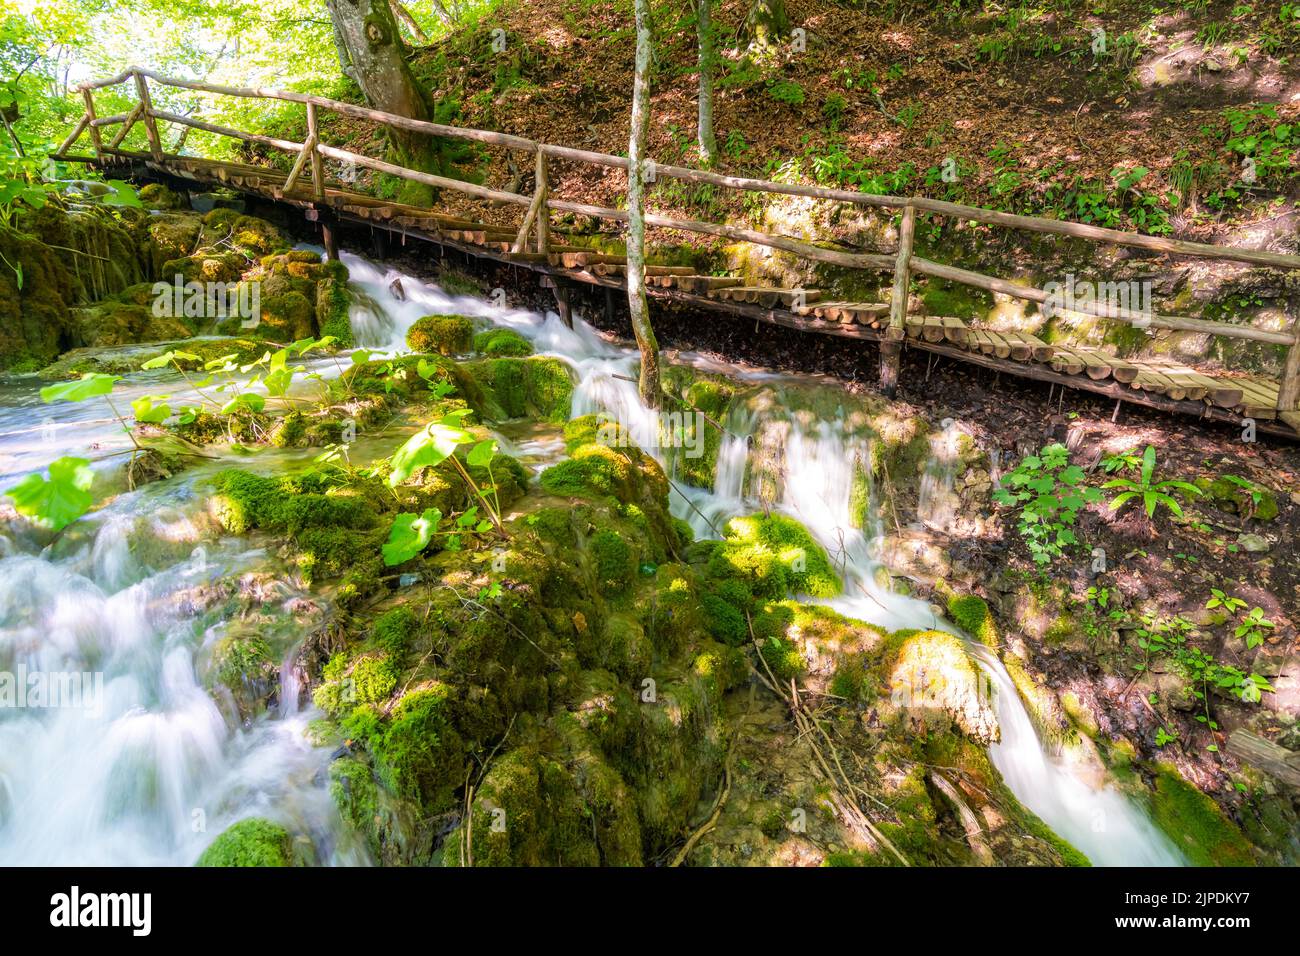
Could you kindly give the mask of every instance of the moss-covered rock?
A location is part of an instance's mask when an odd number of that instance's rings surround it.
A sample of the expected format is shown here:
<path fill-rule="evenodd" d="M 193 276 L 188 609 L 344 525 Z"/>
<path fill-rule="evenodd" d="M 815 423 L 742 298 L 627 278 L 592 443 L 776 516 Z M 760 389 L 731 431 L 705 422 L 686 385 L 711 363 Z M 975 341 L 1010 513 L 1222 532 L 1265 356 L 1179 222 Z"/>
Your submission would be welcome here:
<path fill-rule="evenodd" d="M 457 315 L 431 315 L 418 319 L 407 331 L 406 344 L 413 352 L 454 356 L 470 352 L 473 347 L 473 322 L 469 317 Z"/>
<path fill-rule="evenodd" d="M 945 632 L 932 630 L 913 634 L 897 631 L 880 659 L 879 672 L 886 677 L 891 701 L 911 719 L 927 727 L 936 717 L 944 724 L 950 721 L 972 738 L 987 743 L 1000 739 L 1000 730 L 992 704 L 992 690 L 988 679 L 971 656 L 961 639 Z"/>
<path fill-rule="evenodd" d="M 217 837 L 202 854 L 195 865 L 201 867 L 287 867 L 293 865 L 292 840 L 287 830 L 278 824 L 259 818 L 250 818 L 234 824 Z"/>
<path fill-rule="evenodd" d="M 489 357 L 525 357 L 533 354 L 534 350 L 530 342 L 514 330 L 502 328 L 493 328 L 475 335 L 473 341 L 473 350 Z"/>
<path fill-rule="evenodd" d="M 1277 497 L 1273 491 L 1257 483 L 1235 476 L 1201 476 L 1194 483 L 1215 506 L 1224 511 L 1260 521 L 1271 521 L 1277 517 L 1279 509 Z"/>
<path fill-rule="evenodd" d="M 726 524 L 724 544 L 715 551 L 710 561 L 711 571 L 717 576 L 737 576 L 744 580 L 756 596 L 778 599 L 790 592 L 818 597 L 831 597 L 840 593 L 842 585 L 825 551 L 798 522 L 784 515 L 770 514 L 733 518 Z"/>
<path fill-rule="evenodd" d="M 995 650 L 1001 645 L 996 622 L 988 605 L 983 599 L 975 595 L 958 596 L 953 594 L 948 601 L 947 608 L 949 616 L 956 625 L 975 639 Z"/>
<path fill-rule="evenodd" d="M 1248 841 L 1211 798 L 1190 784 L 1171 766 L 1162 763 L 1155 766 L 1154 790 L 1149 798 L 1152 818 L 1194 866 L 1252 866 L 1255 861 Z"/>

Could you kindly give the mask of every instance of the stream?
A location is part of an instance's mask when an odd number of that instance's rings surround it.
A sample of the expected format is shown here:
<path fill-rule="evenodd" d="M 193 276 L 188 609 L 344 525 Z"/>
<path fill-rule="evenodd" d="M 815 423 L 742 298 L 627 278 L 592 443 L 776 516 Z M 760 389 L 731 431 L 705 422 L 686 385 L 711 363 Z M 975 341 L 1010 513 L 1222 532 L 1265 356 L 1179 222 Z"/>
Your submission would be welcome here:
<path fill-rule="evenodd" d="M 303 606 L 321 600 L 288 586 L 273 556 L 240 538 L 220 537 L 204 519 L 203 483 L 217 468 L 232 465 L 264 472 L 308 463 L 318 449 L 208 460 L 176 477 L 120 493 L 42 548 L 11 524 L 0 531 L 0 672 L 103 675 L 79 707 L 0 708 L 0 865 L 190 865 L 219 832 L 242 817 L 265 816 L 307 836 L 310 846 L 295 848 L 309 863 L 367 865 L 367 853 L 344 833 L 325 784 L 332 751 L 309 744 L 304 732 L 317 711 L 296 705 L 301 678 L 291 667 L 304 637 Z M 480 298 L 449 294 L 430 284 L 344 253 L 359 298 L 351 317 L 357 346 L 396 351 L 413 321 L 431 313 L 457 313 L 516 330 L 542 353 L 561 357 L 577 371 L 572 415 L 607 412 L 674 477 L 675 450 L 658 448 L 658 419 L 636 394 L 636 350 L 611 343 L 578 317 L 570 330 L 554 315 L 500 307 Z M 830 415 L 789 414 L 782 464 L 784 475 L 777 507 L 804 523 L 841 568 L 845 593 L 825 602 L 843 614 L 892 629 L 936 628 L 959 633 L 923 602 L 891 591 L 875 554 L 882 529 L 873 489 L 859 530 L 850 516 L 855 463 L 869 459 L 871 438 L 857 433 L 843 410 Z M 1136 804 L 1112 786 L 1078 774 L 1067 757 L 1044 746 L 1002 663 L 986 648 L 971 642 L 973 654 L 991 681 L 1002 738 L 989 748 L 992 761 L 1018 799 L 1098 865 L 1182 865 L 1183 858 Z M 101 403 L 41 405 L 34 379 L 0 385 L 0 473 L 6 486 L 62 454 L 93 458 L 106 477 L 119 468 L 127 440 Z M 206 689 L 212 647 L 228 629 L 241 627 L 238 593 L 254 576 L 270 574 L 277 583 L 260 604 L 272 645 L 283 660 L 280 701 L 260 716 L 241 722 Z M 714 537 L 729 517 L 760 508 L 746 487 L 761 417 L 737 404 L 728 420 L 711 490 L 673 482 L 672 509 L 702 537 Z M 769 393 L 774 414 L 817 397 L 816 408 L 835 408 L 836 386 L 821 380 L 728 366 L 699 355 L 681 354 L 674 360 L 726 375 Z M 565 452 L 559 436 L 512 436 L 507 426 L 501 444 L 537 472 Z M 933 461 L 922 481 L 931 524 L 950 522 L 952 467 Z M 184 383 L 158 373 L 137 373 L 114 392 L 122 401 L 166 387 L 179 402 Z M 955 438 L 945 430 L 936 444 L 941 455 Z M 334 363 L 321 361 L 318 370 L 328 376 Z"/>

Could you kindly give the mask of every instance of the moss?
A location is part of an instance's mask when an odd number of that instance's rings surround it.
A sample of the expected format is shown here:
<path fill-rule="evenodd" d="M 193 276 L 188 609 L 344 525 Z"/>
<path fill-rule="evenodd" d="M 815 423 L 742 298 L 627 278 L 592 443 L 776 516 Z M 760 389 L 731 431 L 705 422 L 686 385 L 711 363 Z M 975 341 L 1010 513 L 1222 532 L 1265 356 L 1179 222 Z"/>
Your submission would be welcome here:
<path fill-rule="evenodd" d="M 377 858 L 381 856 L 381 849 L 378 822 L 380 818 L 379 793 L 371 768 L 366 764 L 354 758 L 346 757 L 334 761 L 329 767 L 329 792 L 344 821 L 363 836 L 372 855 Z"/>
<path fill-rule="evenodd" d="M 299 411 L 291 411 L 285 415 L 275 420 L 267 439 L 268 443 L 274 447 L 282 448 L 291 447 L 300 447 L 306 444 L 306 436 L 307 426 L 305 417 Z"/>
<path fill-rule="evenodd" d="M 175 210 L 182 208 L 182 200 L 180 196 L 165 185 L 157 183 L 149 183 L 140 188 L 137 195 L 141 202 L 149 209 L 162 210 Z"/>
<path fill-rule="evenodd" d="M 244 319 L 236 315 L 223 320 L 216 326 L 222 334 L 233 334 L 241 330 L 251 336 L 286 343 L 316 336 L 315 320 L 316 312 L 314 303 L 300 291 L 289 291 L 282 294 L 262 296 L 260 303 L 259 321 L 253 328 L 244 328 Z"/>
<path fill-rule="evenodd" d="M 840 593 L 842 585 L 826 553 L 796 520 L 777 514 L 734 518 L 726 525 L 724 545 L 716 551 L 709 564 L 710 571 L 716 576 L 738 576 L 747 582 L 757 597 L 782 598 L 788 591 L 819 597 L 831 597 Z"/>
<path fill-rule="evenodd" d="M 465 747 L 450 718 L 450 687 L 440 682 L 409 693 L 400 700 L 393 712 L 393 719 L 371 743 L 380 778 L 391 792 L 401 798 L 415 801 L 425 814 L 442 812 L 455 804 L 455 790 L 464 783 Z"/>
<path fill-rule="evenodd" d="M 787 637 L 769 636 L 759 641 L 759 650 L 765 662 L 777 679 L 786 682 L 801 676 L 805 669 L 804 657 L 798 646 Z"/>
<path fill-rule="evenodd" d="M 406 341 L 408 347 L 415 353 L 428 353 L 452 356 L 470 352 L 473 345 L 473 324 L 470 318 L 457 315 L 431 315 L 418 319 L 407 332 Z"/>
<path fill-rule="evenodd" d="M 330 336 L 334 338 L 339 348 L 351 348 L 354 343 L 351 325 L 350 312 L 352 297 L 347 284 L 346 267 L 342 267 L 345 273 L 341 276 L 332 276 L 321 279 L 316 288 L 316 324 L 321 337 Z"/>
<path fill-rule="evenodd" d="M 283 827 L 265 819 L 251 818 L 234 824 L 217 837 L 202 854 L 196 864 L 200 867 L 286 867 L 292 865 L 292 843 L 288 831 Z"/>
<path fill-rule="evenodd" d="M 526 401 L 530 407 L 541 420 L 559 424 L 568 420 L 570 413 L 572 396 L 574 385 L 571 371 L 568 365 L 558 358 L 533 357 L 523 361 L 523 382 Z"/>
<path fill-rule="evenodd" d="M 948 599 L 947 608 L 949 616 L 956 625 L 972 637 L 991 648 L 996 649 L 1000 646 L 1000 638 L 994 617 L 986 602 L 976 595 L 958 596 L 954 595 Z"/>
<path fill-rule="evenodd" d="M 1190 784 L 1171 766 L 1162 763 L 1155 766 L 1155 789 L 1150 798 L 1152 819 L 1171 839 L 1194 866 L 1252 866 L 1255 862 L 1248 841 L 1211 798 Z"/>
<path fill-rule="evenodd" d="M 1248 487 L 1224 477 L 1202 476 L 1194 482 L 1207 498 L 1223 511 L 1261 521 L 1271 521 L 1277 517 L 1279 509 L 1276 495 L 1270 490 L 1258 484 L 1241 479 Z"/>
<path fill-rule="evenodd" d="M 636 562 L 631 548 L 619 533 L 611 529 L 603 529 L 593 536 L 589 544 L 599 588 L 608 596 L 616 595 L 626 591 L 632 580 L 636 567 Z"/>
<path fill-rule="evenodd" d="M 541 486 L 551 494 L 570 496 L 585 496 L 590 495 L 623 497 L 631 477 L 631 465 L 625 457 L 613 449 L 600 445 L 582 445 L 570 458 L 547 469 L 541 475 Z"/>
<path fill-rule="evenodd" d="M 414 611 L 406 605 L 399 605 L 381 614 L 374 622 L 372 639 L 375 644 L 393 658 L 398 660 L 407 651 L 418 630 L 419 621 Z"/>
<path fill-rule="evenodd" d="M 534 350 L 530 342 L 512 329 L 495 328 L 476 334 L 473 340 L 473 350 L 490 357 L 524 357 L 532 355 Z"/>

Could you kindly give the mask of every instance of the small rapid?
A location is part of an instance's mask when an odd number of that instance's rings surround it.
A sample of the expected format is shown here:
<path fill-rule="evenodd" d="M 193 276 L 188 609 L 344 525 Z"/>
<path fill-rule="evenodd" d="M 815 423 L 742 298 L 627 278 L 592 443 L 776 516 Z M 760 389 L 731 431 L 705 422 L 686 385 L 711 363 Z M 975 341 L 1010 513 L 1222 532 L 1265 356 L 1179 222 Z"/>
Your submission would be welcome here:
<path fill-rule="evenodd" d="M 241 539 L 222 536 L 206 517 L 204 482 L 230 461 L 202 461 L 180 475 L 131 491 L 111 485 L 128 441 L 101 403 L 41 405 L 36 384 L 22 381 L 0 386 L 0 472 L 6 486 L 66 453 L 94 459 L 109 502 L 44 545 L 12 524 L 0 530 L 0 673 L 100 675 L 83 707 L 0 707 L 0 865 L 190 865 L 221 830 L 246 816 L 267 817 L 306 837 L 302 858 L 321 864 L 362 865 L 371 861 L 348 835 L 328 794 L 329 747 L 312 745 L 307 729 L 318 714 L 301 692 L 306 680 L 294 664 L 308 630 L 330 612 L 320 598 L 297 588 L 273 556 Z M 579 318 L 570 329 L 555 315 L 505 307 L 492 300 L 457 294 L 345 253 L 356 296 L 351 318 L 358 347 L 397 352 L 410 326 L 424 314 L 457 313 L 516 330 L 543 353 L 561 357 L 576 370 L 573 415 L 601 412 L 614 417 L 639 445 L 659 458 L 672 480 L 672 509 L 702 536 L 717 537 L 730 517 L 761 508 L 750 482 L 763 454 L 762 428 L 773 415 L 784 423 L 781 475 L 772 505 L 804 523 L 832 557 L 844 580 L 844 595 L 827 603 L 849 616 L 890 628 L 951 628 L 923 602 L 894 592 L 877 555 L 882 508 L 869 481 L 872 437 L 850 427 L 843 412 L 792 416 L 784 406 L 791 388 L 835 397 L 826 383 L 723 365 L 688 353 L 675 360 L 720 372 L 768 394 L 770 416 L 737 402 L 726 420 L 712 488 L 693 487 L 678 479 L 673 449 L 659 449 L 659 420 L 636 394 L 636 350 L 612 344 Z M 992 681 L 1003 740 L 989 748 L 992 760 L 1017 798 L 1099 865 L 1180 864 L 1178 854 L 1132 802 L 1105 783 L 1094 786 L 1043 745 L 1001 662 L 984 648 L 971 646 Z M 250 606 L 279 663 L 278 696 L 269 707 L 246 718 L 211 678 L 215 647 L 245 625 Z M 553 435 L 515 434 L 507 423 L 500 430 L 502 446 L 536 472 L 563 455 L 563 443 Z M 129 374 L 113 396 L 124 401 L 165 388 L 183 402 L 185 384 L 163 372 Z M 239 467 L 263 471 L 306 465 L 311 453 L 267 452 L 237 457 Z M 335 374 L 333 361 L 319 364 L 321 375 Z"/>
<path fill-rule="evenodd" d="M 486 308 L 480 299 L 448 296 L 432 287 L 347 255 L 343 259 L 389 320 L 388 347 L 400 347 L 400 336 L 418 316 L 439 310 L 479 316 L 521 333 L 541 352 L 564 358 L 577 375 L 573 416 L 599 412 L 614 418 L 642 448 L 659 458 L 671 480 L 671 509 L 701 537 L 718 537 L 729 518 L 764 507 L 749 487 L 760 451 L 755 443 L 762 423 L 751 405 L 735 403 L 725 423 L 712 488 L 693 487 L 677 480 L 676 449 L 660 448 L 658 417 L 640 401 L 635 382 L 638 360 L 636 350 L 613 345 L 578 317 L 569 330 L 556 314 Z M 675 359 L 770 391 L 768 411 L 782 421 L 784 446 L 776 508 L 801 521 L 826 550 L 843 577 L 844 594 L 825 602 L 847 616 L 891 629 L 941 629 L 967 638 L 922 601 L 894 592 L 876 553 L 883 530 L 880 503 L 869 479 L 872 438 L 851 425 L 842 409 L 828 417 L 788 414 L 789 390 L 818 390 L 823 399 L 836 387 L 818 381 L 722 364 L 690 353 Z M 967 639 L 972 655 L 990 679 L 1002 739 L 988 748 L 992 761 L 1015 796 L 1096 865 L 1175 866 L 1185 863 L 1180 854 L 1132 800 L 1105 781 L 1089 780 L 1070 760 L 1043 743 L 1002 662 L 990 650 Z M 936 531 L 948 530 L 956 519 L 953 489 L 960 431 L 954 422 L 947 421 L 934 439 L 921 481 L 920 521 Z M 406 299 L 396 302 L 390 292 L 397 279 Z"/>

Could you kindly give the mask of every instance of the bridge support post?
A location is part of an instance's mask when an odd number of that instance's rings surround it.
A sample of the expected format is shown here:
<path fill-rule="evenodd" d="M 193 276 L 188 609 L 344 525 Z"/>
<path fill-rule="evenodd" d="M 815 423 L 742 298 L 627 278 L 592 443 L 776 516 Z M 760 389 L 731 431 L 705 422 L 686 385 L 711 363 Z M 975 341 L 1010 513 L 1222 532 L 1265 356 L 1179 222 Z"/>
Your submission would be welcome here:
<path fill-rule="evenodd" d="M 893 399 L 896 393 L 901 362 L 902 342 L 887 338 L 881 340 L 880 347 L 881 357 L 880 380 L 880 390 L 888 398 Z"/>
<path fill-rule="evenodd" d="M 557 312 L 567 327 L 572 328 L 572 318 L 570 300 L 570 290 L 562 281 L 545 274 L 541 279 L 540 283 L 542 287 L 552 289 L 557 305 Z"/>
<path fill-rule="evenodd" d="M 339 258 L 334 229 L 336 222 L 332 209 L 312 206 L 306 210 L 306 219 L 311 222 L 315 222 L 321 227 L 322 243 L 325 247 L 327 260 L 336 262 Z"/>
<path fill-rule="evenodd" d="M 893 398 L 896 393 L 901 361 L 902 344 L 906 336 L 905 324 L 910 290 L 910 270 L 915 222 L 915 207 L 909 203 L 904 208 L 899 231 L 899 245 L 895 268 L 890 307 L 890 321 L 880 345 L 881 357 L 880 388 L 887 397 Z"/>

